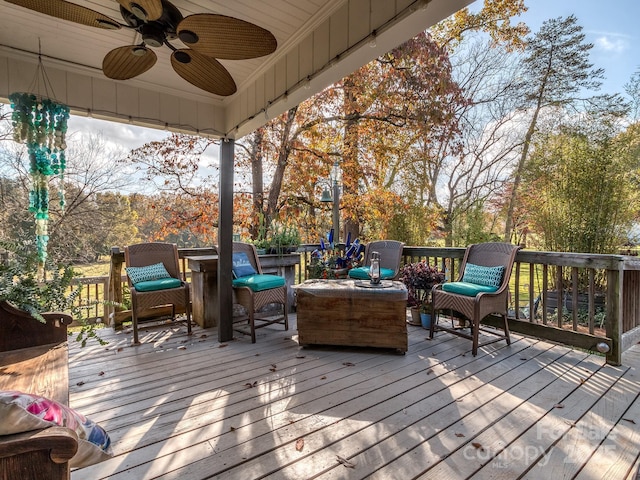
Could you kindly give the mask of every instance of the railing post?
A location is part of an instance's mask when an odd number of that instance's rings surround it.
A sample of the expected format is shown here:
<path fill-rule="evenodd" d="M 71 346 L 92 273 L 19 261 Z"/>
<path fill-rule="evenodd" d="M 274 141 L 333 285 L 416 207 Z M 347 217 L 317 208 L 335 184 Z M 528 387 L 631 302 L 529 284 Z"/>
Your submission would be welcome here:
<path fill-rule="evenodd" d="M 123 252 L 120 251 L 119 247 L 116 246 L 111 248 L 110 263 L 110 270 L 108 284 L 108 301 L 113 303 L 122 304 L 123 298 L 122 285 L 121 281 L 123 260 Z M 115 307 L 111 305 L 105 305 L 105 324 L 109 325 L 113 327 L 117 327 L 116 323 L 115 312 L 122 310 L 122 307 Z"/>
<path fill-rule="evenodd" d="M 606 318 L 606 336 L 612 340 L 612 349 L 606 354 L 607 363 L 614 365 L 620 365 L 622 360 L 622 346 L 621 342 L 622 334 L 623 298 L 624 285 L 623 280 L 624 276 L 623 263 L 619 262 L 617 269 L 606 269 L 607 281 Z"/>

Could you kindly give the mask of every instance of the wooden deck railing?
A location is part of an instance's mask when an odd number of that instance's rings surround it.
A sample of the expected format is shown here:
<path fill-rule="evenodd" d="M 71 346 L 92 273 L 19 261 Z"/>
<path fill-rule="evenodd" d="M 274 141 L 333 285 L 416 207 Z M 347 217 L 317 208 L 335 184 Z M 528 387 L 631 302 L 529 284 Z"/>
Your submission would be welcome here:
<path fill-rule="evenodd" d="M 640 340 L 640 261 L 637 257 L 622 255 L 600 255 L 573 253 L 542 252 L 522 250 L 517 255 L 511 279 L 511 292 L 509 309 L 510 327 L 514 331 L 593 351 L 604 343 L 608 346 L 607 359 L 612 364 L 620 364 L 622 352 Z M 111 277 L 86 277 L 78 280 L 83 290 L 81 297 L 83 301 L 110 299 L 121 304 L 126 299 L 125 290 L 126 278 L 123 274 L 124 254 L 115 248 L 111 257 Z M 465 252 L 465 248 L 449 248 L 404 246 L 403 263 L 425 260 L 445 271 L 448 280 L 456 280 L 460 264 Z M 116 315 L 127 318 L 127 310 L 117 312 L 99 303 L 90 317 L 111 325 Z M 311 254 L 317 245 L 301 245 L 299 249 L 301 260 L 296 276 L 297 283 L 304 281 Z M 189 274 L 184 258 L 188 256 L 214 254 L 215 248 L 179 249 L 183 277 L 188 280 Z"/>

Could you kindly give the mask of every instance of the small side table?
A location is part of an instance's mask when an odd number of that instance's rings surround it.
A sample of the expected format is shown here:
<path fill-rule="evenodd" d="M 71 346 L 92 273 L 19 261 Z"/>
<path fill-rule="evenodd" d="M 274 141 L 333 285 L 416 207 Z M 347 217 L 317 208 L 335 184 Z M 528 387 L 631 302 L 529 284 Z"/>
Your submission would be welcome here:
<path fill-rule="evenodd" d="M 202 328 L 210 328 L 218 326 L 218 292 L 217 279 L 218 255 L 204 255 L 187 257 L 188 267 L 191 271 L 192 307 L 192 316 L 195 322 Z"/>

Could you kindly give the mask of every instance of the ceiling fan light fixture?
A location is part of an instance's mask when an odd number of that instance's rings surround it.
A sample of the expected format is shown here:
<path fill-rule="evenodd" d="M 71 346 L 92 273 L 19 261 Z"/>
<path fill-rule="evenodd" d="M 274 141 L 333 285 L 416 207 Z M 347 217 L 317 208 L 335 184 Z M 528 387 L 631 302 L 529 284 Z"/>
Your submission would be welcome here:
<path fill-rule="evenodd" d="M 147 54 L 148 50 L 145 46 L 141 45 L 143 46 L 137 46 L 133 47 L 132 52 L 133 55 L 139 57 L 141 57 Z"/>
<path fill-rule="evenodd" d="M 142 20 L 147 21 L 148 17 L 148 15 L 144 8 L 138 4 L 134 2 L 131 2 L 129 6 L 129 11 L 130 11 L 138 18 Z"/>
<path fill-rule="evenodd" d="M 179 62 L 183 64 L 189 64 L 191 61 L 191 57 L 187 52 L 183 51 L 178 51 L 174 52 L 174 58 Z"/>
<path fill-rule="evenodd" d="M 143 25 L 141 33 L 142 37 L 145 44 L 151 47 L 158 48 L 164 44 L 166 36 L 162 29 L 155 25 L 151 23 Z"/>
<path fill-rule="evenodd" d="M 189 30 L 181 30 L 178 34 L 179 39 L 184 43 L 189 44 L 193 44 L 197 43 L 199 39 L 198 35 L 194 32 Z"/>

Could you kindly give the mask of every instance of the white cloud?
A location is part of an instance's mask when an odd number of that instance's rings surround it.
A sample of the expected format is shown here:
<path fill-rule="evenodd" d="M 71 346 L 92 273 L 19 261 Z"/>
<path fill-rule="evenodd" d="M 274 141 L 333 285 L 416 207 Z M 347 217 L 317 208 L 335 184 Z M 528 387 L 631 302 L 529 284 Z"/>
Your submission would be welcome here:
<path fill-rule="evenodd" d="M 617 54 L 625 52 L 630 46 L 628 39 L 625 36 L 602 34 L 596 38 L 594 43 L 597 48 L 606 52 L 616 53 Z"/>

